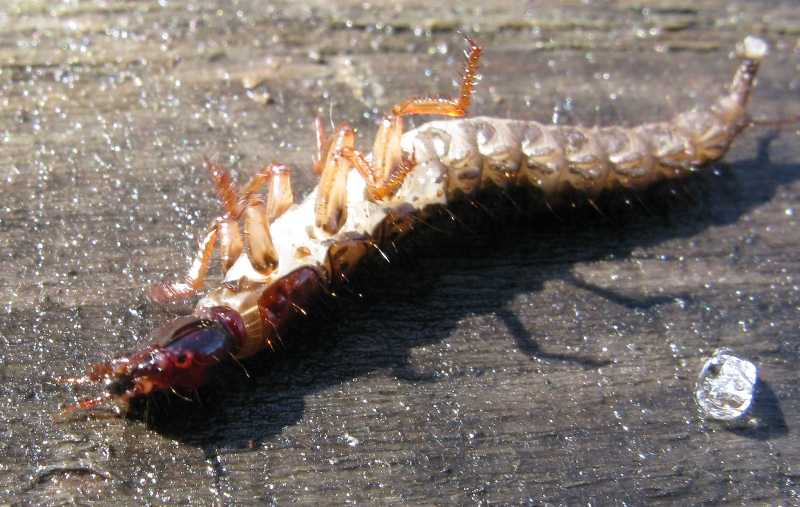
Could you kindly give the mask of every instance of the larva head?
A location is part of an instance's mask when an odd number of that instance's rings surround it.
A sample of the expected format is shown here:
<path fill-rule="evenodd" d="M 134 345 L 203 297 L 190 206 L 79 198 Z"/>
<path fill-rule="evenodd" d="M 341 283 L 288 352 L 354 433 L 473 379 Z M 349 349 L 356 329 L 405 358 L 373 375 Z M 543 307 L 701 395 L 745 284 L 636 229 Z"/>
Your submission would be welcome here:
<path fill-rule="evenodd" d="M 213 370 L 222 363 L 230 359 L 242 342 L 244 327 L 238 314 L 226 308 L 213 308 L 201 316 L 194 315 L 180 318 L 156 329 L 152 335 L 153 340 L 145 347 L 137 351 L 94 366 L 86 381 L 104 382 L 106 392 L 98 398 L 82 401 L 64 411 L 64 415 L 78 408 L 88 408 L 110 399 L 126 402 L 130 399 L 166 390 L 183 391 L 195 389 L 207 383 Z M 72 383 L 83 383 L 83 381 L 72 381 Z"/>

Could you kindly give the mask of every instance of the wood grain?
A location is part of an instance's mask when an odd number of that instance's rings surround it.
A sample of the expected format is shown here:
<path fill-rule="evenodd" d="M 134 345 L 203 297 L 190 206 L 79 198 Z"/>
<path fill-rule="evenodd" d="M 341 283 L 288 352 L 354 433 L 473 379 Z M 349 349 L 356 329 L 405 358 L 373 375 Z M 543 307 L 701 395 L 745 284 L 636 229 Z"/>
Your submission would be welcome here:
<path fill-rule="evenodd" d="M 490 216 L 401 253 L 391 265 L 379 264 L 328 305 L 276 355 L 261 355 L 190 398 L 157 397 L 128 419 L 85 415 L 54 421 L 53 416 L 93 390 L 68 388 L 54 381 L 143 341 L 153 327 L 192 305 L 152 308 L 140 294 L 149 283 L 182 277 L 197 234 L 218 211 L 201 156 L 215 156 L 243 177 L 275 160 L 292 166 L 296 196 L 312 188 L 310 108 L 357 127 L 360 146 L 369 147 L 380 112 L 411 95 L 452 92 L 462 42 L 456 30 L 469 32 L 485 46 L 481 85 L 469 112 L 548 121 L 559 103 L 561 120 L 591 125 L 647 122 L 711 100 L 724 90 L 736 66 L 730 51 L 746 34 L 764 35 L 774 47 L 762 69 L 752 110 L 758 118 L 798 116 L 800 10 L 790 2 L 731 3 L 667 0 L 652 3 L 496 2 L 491 6 L 410 1 L 382 7 L 361 2 L 123 2 L 16 1 L 0 10 L 0 406 L 0 505 L 339 505 L 579 505 L 785 505 L 797 501 L 798 360 L 800 148 L 795 130 L 750 129 L 720 165 L 663 199 L 650 195 L 606 214 L 561 211 L 498 225 Z M 760 388 L 750 418 L 730 426 L 701 419 L 691 393 L 704 358 L 722 345 L 759 364 Z"/>

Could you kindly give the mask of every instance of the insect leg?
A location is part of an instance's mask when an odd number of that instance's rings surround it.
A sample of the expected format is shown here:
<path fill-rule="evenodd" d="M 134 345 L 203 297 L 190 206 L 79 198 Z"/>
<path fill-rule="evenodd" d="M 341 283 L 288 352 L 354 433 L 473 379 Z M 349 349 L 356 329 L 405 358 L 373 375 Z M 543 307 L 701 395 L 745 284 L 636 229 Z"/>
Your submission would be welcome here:
<path fill-rule="evenodd" d="M 477 75 L 478 63 L 482 49 L 469 36 L 463 35 L 470 47 L 464 51 L 466 62 L 462 65 L 463 73 L 461 77 L 460 91 L 458 99 L 438 98 L 412 98 L 395 105 L 392 109 L 390 114 L 396 116 L 415 114 L 429 114 L 459 117 L 465 114 L 477 81 Z"/>
<path fill-rule="evenodd" d="M 206 159 L 218 189 L 218 195 L 227 213 L 219 218 L 220 257 L 224 274 L 232 266 L 242 253 L 244 246 L 237 222 L 244 214 L 248 254 L 257 270 L 263 272 L 270 272 L 277 260 L 277 254 L 271 240 L 268 228 L 268 224 L 284 213 L 293 202 L 289 172 L 285 165 L 273 164 L 261 169 L 245 187 L 241 193 L 237 192 L 229 172 L 213 164 Z M 268 180 L 270 184 L 270 189 L 266 204 L 256 194 Z M 259 209 L 250 211 L 254 206 Z"/>
<path fill-rule="evenodd" d="M 791 118 L 787 118 L 772 120 L 751 120 L 748 126 L 763 127 L 774 127 L 779 129 L 783 127 L 788 125 L 792 125 L 800 123 L 800 115 Z"/>
<path fill-rule="evenodd" d="M 286 166 L 279 164 L 271 164 L 261 169 L 244 188 L 242 192 L 237 191 L 233 178 L 228 170 L 205 157 L 205 161 L 216 186 L 218 197 L 226 212 L 234 220 L 239 220 L 249 203 L 252 196 L 256 194 L 266 182 L 272 180 L 277 177 L 286 181 L 284 185 L 291 191 L 288 179 L 289 172 Z M 281 202 L 285 201 L 285 188 L 281 188 Z M 283 209 L 275 218 L 283 213 Z M 274 188 L 270 185 L 270 191 Z"/>
<path fill-rule="evenodd" d="M 194 259 L 184 282 L 155 285 L 147 290 L 147 296 L 157 303 L 164 303 L 184 299 L 192 296 L 203 287 L 209 262 L 215 241 L 220 231 L 222 220 L 217 218 L 206 230 L 200 243 L 200 248 Z"/>
<path fill-rule="evenodd" d="M 223 216 L 219 217 L 216 222 L 218 228 L 220 243 L 220 256 L 223 272 L 227 271 L 239 257 L 243 249 L 243 244 L 240 231 L 237 222 L 237 216 L 241 207 L 241 200 L 235 187 L 232 175 L 227 169 L 211 161 L 208 157 L 203 157 L 217 189 L 217 195 L 226 212 Z M 194 294 L 189 293 L 185 298 Z"/>
<path fill-rule="evenodd" d="M 363 153 L 355 148 L 349 146 L 344 148 L 336 156 L 346 160 L 355 167 L 366 183 L 367 189 L 373 199 L 378 200 L 382 200 L 393 193 L 402 183 L 406 175 L 415 166 L 413 156 L 401 158 L 402 161 L 396 165 L 394 170 L 387 175 L 379 178 L 377 172 L 376 167 L 372 166 Z M 396 137 L 398 143 L 397 151 L 402 157 L 402 153 L 399 146 L 400 135 Z"/>
<path fill-rule="evenodd" d="M 311 112 L 312 116 L 315 141 L 315 154 L 312 158 L 314 165 L 314 170 L 316 174 L 320 175 L 324 167 L 324 158 L 323 158 L 329 147 L 325 125 L 323 120 L 313 109 Z"/>
<path fill-rule="evenodd" d="M 243 243 L 240 230 L 237 222 L 228 216 L 218 217 L 218 223 L 220 254 L 220 260 L 222 267 L 223 273 L 226 273 L 239 257 L 243 249 Z"/>
<path fill-rule="evenodd" d="M 317 227 L 330 234 L 337 233 L 347 219 L 347 177 L 350 169 L 348 160 L 339 155 L 344 149 L 352 149 L 355 136 L 352 127 L 343 123 L 338 126 L 330 144 L 328 152 L 322 163 L 322 169 L 315 206 L 315 222 Z"/>
<path fill-rule="evenodd" d="M 274 164 L 261 171 L 248 186 L 243 194 L 242 199 L 249 199 L 244 209 L 245 226 L 245 239 L 247 255 L 254 269 L 261 274 L 267 275 L 277 267 L 279 256 L 272 240 L 270 230 L 270 224 L 287 211 L 294 201 L 290 178 L 290 172 L 285 166 Z M 266 202 L 255 193 L 258 189 L 268 178 L 269 186 Z"/>
<path fill-rule="evenodd" d="M 291 186 L 290 172 L 285 166 L 279 165 L 272 165 L 269 169 L 271 174 L 269 187 L 267 197 L 267 215 L 270 223 L 274 222 L 277 218 L 284 214 L 294 203 L 294 197 Z"/>
<path fill-rule="evenodd" d="M 371 164 L 367 160 L 363 153 L 350 147 L 341 150 L 341 156 L 347 159 L 359 172 L 366 181 L 368 190 L 373 199 L 382 200 L 393 193 L 402 183 L 406 175 L 415 165 L 413 154 L 404 154 L 401 147 L 401 139 L 403 132 L 403 115 L 429 114 L 456 117 L 465 115 L 477 80 L 478 63 L 482 48 L 469 37 L 464 35 L 470 49 L 465 51 L 466 61 L 463 65 L 463 71 L 458 98 L 412 98 L 395 105 L 382 119 L 373 147 Z"/>
<path fill-rule="evenodd" d="M 247 184 L 242 192 L 237 191 L 231 174 L 223 167 L 214 163 L 206 157 L 205 161 L 217 189 L 218 197 L 226 212 L 216 219 L 206 230 L 200 243 L 200 247 L 184 282 L 156 285 L 147 290 L 148 297 L 158 303 L 180 300 L 193 296 L 202 289 L 215 242 L 219 238 L 221 263 L 224 274 L 236 262 L 245 247 L 238 223 L 241 218 L 245 218 L 246 245 L 253 267 L 262 272 L 270 272 L 277 263 L 277 254 L 270 237 L 268 224 L 284 213 L 293 202 L 289 172 L 285 166 L 273 164 L 264 168 Z M 266 181 L 270 181 L 270 192 L 266 204 L 257 194 Z"/>
<path fill-rule="evenodd" d="M 258 196 L 254 196 L 244 211 L 246 249 L 248 257 L 254 269 L 261 274 L 268 274 L 276 268 L 278 263 L 278 254 L 271 237 L 266 203 Z"/>

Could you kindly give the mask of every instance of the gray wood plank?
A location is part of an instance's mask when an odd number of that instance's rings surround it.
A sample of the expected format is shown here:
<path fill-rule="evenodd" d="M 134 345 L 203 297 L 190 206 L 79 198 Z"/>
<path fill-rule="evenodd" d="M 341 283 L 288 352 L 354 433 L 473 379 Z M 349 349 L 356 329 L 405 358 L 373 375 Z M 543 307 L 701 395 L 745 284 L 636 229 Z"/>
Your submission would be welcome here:
<path fill-rule="evenodd" d="M 17 2 L 0 10 L 0 364 L 0 503 L 11 505 L 258 505 L 269 504 L 554 505 L 789 504 L 797 497 L 798 440 L 791 429 L 798 416 L 798 165 L 800 149 L 795 128 L 776 136 L 766 127 L 747 131 L 716 170 L 662 198 L 651 195 L 605 213 L 559 211 L 501 226 L 488 216 L 403 252 L 389 266 L 378 264 L 315 316 L 278 355 L 261 355 L 185 401 L 175 396 L 154 398 L 136 418 L 109 417 L 102 410 L 53 421 L 60 410 L 94 391 L 61 386 L 55 380 L 127 350 L 173 314 L 191 311 L 191 304 L 154 308 L 140 294 L 148 284 L 182 277 L 198 233 L 219 210 L 201 156 L 216 156 L 245 178 L 261 165 L 277 160 L 292 166 L 296 195 L 313 188 L 309 107 L 358 127 L 359 146 L 369 147 L 380 112 L 411 95 L 452 92 L 462 42 L 455 30 L 470 32 L 484 45 L 483 78 L 470 113 L 549 121 L 557 104 L 573 104 L 568 120 L 589 125 L 649 122 L 714 99 L 729 81 L 737 62 L 728 58 L 736 42 L 752 33 L 766 36 L 774 48 L 763 67 L 752 109 L 758 118 L 800 115 L 797 87 L 799 9 L 790 2 L 722 3 L 667 1 L 650 3 L 496 2 L 491 6 L 408 1 L 388 7 L 352 2 L 296 4 L 248 2 Z M 731 426 L 702 420 L 691 394 L 704 357 L 723 345 L 758 363 L 762 380 L 752 417 Z"/>

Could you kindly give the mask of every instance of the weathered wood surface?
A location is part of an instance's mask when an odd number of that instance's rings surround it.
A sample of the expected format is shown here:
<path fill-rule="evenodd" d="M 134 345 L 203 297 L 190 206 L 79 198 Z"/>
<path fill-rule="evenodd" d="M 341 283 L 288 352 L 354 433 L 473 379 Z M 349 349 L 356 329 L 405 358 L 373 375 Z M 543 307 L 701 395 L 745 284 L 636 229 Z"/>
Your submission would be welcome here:
<path fill-rule="evenodd" d="M 359 127 L 359 146 L 369 147 L 380 111 L 413 94 L 450 93 L 461 46 L 458 29 L 471 33 L 486 47 L 481 83 L 470 113 L 548 120 L 556 103 L 574 103 L 573 120 L 587 124 L 649 121 L 710 100 L 723 90 L 737 64 L 727 56 L 746 34 L 763 34 L 774 47 L 763 69 L 753 109 L 758 117 L 799 115 L 798 84 L 800 9 L 791 2 L 723 2 L 663 0 L 643 9 L 635 3 L 494 2 L 494 6 L 409 1 L 384 8 L 357 2 L 264 5 L 260 2 L 70 2 L 19 0 L 0 11 L 0 313 L 0 505 L 258 505 L 393 504 L 630 505 L 709 504 L 787 505 L 798 501 L 798 360 L 800 147 L 793 128 L 767 143 L 768 129 L 752 129 L 739 140 L 717 172 L 683 191 L 668 207 L 646 202 L 605 220 L 592 214 L 544 216 L 526 228 L 509 225 L 490 237 L 448 238 L 364 277 L 356 294 L 342 294 L 285 352 L 260 357 L 199 394 L 200 402 L 158 397 L 138 419 L 78 416 L 54 422 L 59 410 L 94 391 L 57 385 L 53 378 L 80 373 L 88 364 L 125 351 L 181 307 L 158 309 L 146 304 L 140 292 L 148 283 L 182 277 L 195 235 L 218 211 L 201 156 L 214 154 L 244 176 L 271 160 L 292 165 L 297 195 L 313 186 L 309 107 Z M 723 345 L 758 363 L 762 382 L 752 418 L 732 426 L 702 420 L 691 396 L 704 357 Z"/>

